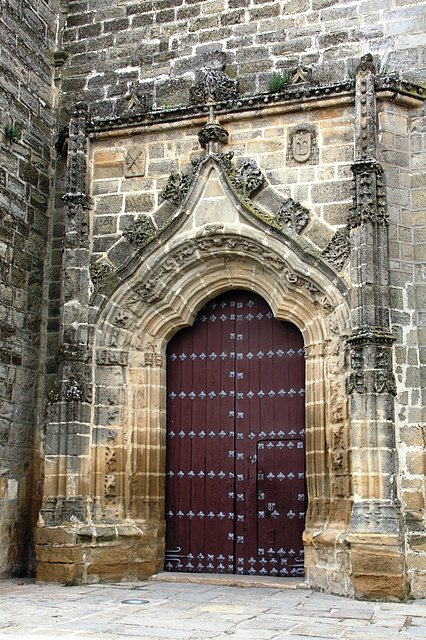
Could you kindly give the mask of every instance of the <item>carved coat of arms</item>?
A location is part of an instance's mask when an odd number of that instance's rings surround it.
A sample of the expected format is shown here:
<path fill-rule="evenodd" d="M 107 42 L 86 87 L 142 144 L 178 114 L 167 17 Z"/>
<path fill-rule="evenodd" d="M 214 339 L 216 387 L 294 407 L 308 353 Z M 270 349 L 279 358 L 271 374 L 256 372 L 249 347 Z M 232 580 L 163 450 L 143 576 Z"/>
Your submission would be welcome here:
<path fill-rule="evenodd" d="M 294 160 L 300 163 L 306 162 L 310 158 L 312 149 L 312 133 L 307 130 L 299 130 L 294 133 L 292 139 L 292 152 Z"/>

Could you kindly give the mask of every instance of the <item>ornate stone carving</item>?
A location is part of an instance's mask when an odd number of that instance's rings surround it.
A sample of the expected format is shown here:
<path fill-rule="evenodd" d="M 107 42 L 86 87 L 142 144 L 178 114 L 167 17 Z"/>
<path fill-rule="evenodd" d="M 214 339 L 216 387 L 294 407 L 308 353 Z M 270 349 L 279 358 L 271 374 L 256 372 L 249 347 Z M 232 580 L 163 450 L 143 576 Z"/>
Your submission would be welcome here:
<path fill-rule="evenodd" d="M 149 350 L 144 352 L 144 365 L 148 367 L 157 366 L 161 366 L 162 362 L 162 358 L 161 354 L 157 352 L 154 346 L 150 343 L 148 346 Z"/>
<path fill-rule="evenodd" d="M 223 145 L 227 144 L 229 136 L 228 132 L 219 124 L 213 122 L 209 122 L 202 128 L 198 135 L 199 142 L 202 147 L 206 147 L 209 142 L 217 142 Z"/>
<path fill-rule="evenodd" d="M 304 207 L 299 203 L 294 201 L 292 198 L 288 198 L 281 207 L 275 217 L 278 224 L 284 227 L 286 227 L 294 233 L 299 234 L 308 223 L 310 219 L 309 210 Z"/>
<path fill-rule="evenodd" d="M 116 351 L 104 349 L 97 351 L 96 358 L 97 364 L 102 365 L 112 365 L 127 366 L 128 362 L 128 353 L 125 351 Z"/>
<path fill-rule="evenodd" d="M 167 200 L 171 201 L 173 204 L 178 205 L 182 203 L 188 193 L 191 184 L 192 178 L 189 174 L 180 174 L 177 172 L 173 172 L 170 176 L 166 185 L 162 192 L 162 197 Z"/>
<path fill-rule="evenodd" d="M 260 189 L 265 184 L 265 178 L 255 161 L 250 159 L 246 159 L 239 162 L 238 166 L 233 179 L 235 186 L 240 190 L 244 197 L 249 197 Z"/>
<path fill-rule="evenodd" d="M 383 170 L 380 164 L 374 159 L 370 159 L 357 161 L 351 165 L 355 180 L 355 185 L 353 205 L 348 221 L 348 225 L 349 229 L 354 228 L 365 222 L 369 222 L 387 226 L 389 222 L 386 199 L 386 194 L 383 181 Z"/>
<path fill-rule="evenodd" d="M 359 393 L 366 393 L 366 386 L 364 366 L 365 366 L 364 359 L 363 350 L 361 346 L 354 346 L 351 350 L 350 354 L 351 366 L 352 371 L 351 372 L 347 384 L 347 392 L 351 395 L 355 390 Z"/>
<path fill-rule="evenodd" d="M 115 475 L 113 474 L 105 474 L 104 491 L 105 497 L 113 498 L 117 496 L 117 486 L 116 488 L 117 479 Z"/>
<path fill-rule="evenodd" d="M 376 354 L 376 365 L 374 389 L 378 393 L 388 392 L 392 395 L 396 395 L 397 391 L 395 377 L 392 368 L 392 359 L 389 347 L 378 347 Z"/>
<path fill-rule="evenodd" d="M 320 305 L 328 312 L 333 308 L 327 297 L 310 281 L 296 274 L 287 266 L 286 262 L 274 253 L 267 250 L 262 246 L 250 240 L 238 236 L 228 235 L 212 230 L 209 235 L 201 236 L 194 240 L 190 240 L 186 246 L 178 248 L 172 252 L 152 271 L 150 276 L 145 282 L 134 289 L 136 295 L 128 302 L 128 306 L 137 310 L 141 301 L 149 303 L 155 302 L 161 298 L 161 293 L 169 274 L 176 271 L 189 262 L 193 261 L 196 252 L 202 257 L 224 251 L 228 252 L 233 251 L 258 256 L 264 265 L 274 270 L 285 281 L 291 286 L 304 287 L 309 293 L 313 302 Z"/>
<path fill-rule="evenodd" d="M 322 253 L 323 258 L 339 272 L 343 267 L 350 255 L 350 246 L 349 235 L 347 229 L 338 229 Z"/>
<path fill-rule="evenodd" d="M 99 289 L 109 278 L 113 273 L 111 266 L 105 263 L 95 262 L 90 265 L 90 276 L 93 283 L 96 289 Z"/>
<path fill-rule="evenodd" d="M 88 108 L 86 104 L 82 102 L 78 102 L 75 106 L 74 111 L 70 120 L 69 129 L 68 155 L 67 176 L 67 196 L 86 194 L 87 152 L 87 142 L 86 131 L 89 118 Z"/>
<path fill-rule="evenodd" d="M 144 246 L 156 236 L 157 231 L 150 216 L 142 215 L 137 218 L 122 234 L 129 240 L 129 242 L 138 249 Z"/>
<path fill-rule="evenodd" d="M 238 80 L 232 79 L 224 73 L 225 65 L 225 53 L 217 51 L 205 55 L 204 59 L 205 67 L 205 74 L 203 80 L 191 87 L 190 94 L 190 103 L 199 104 L 209 102 L 217 102 L 234 100 L 238 98 Z"/>
<path fill-rule="evenodd" d="M 317 133 L 314 126 L 301 125 L 293 129 L 289 133 L 289 140 L 287 152 L 287 161 L 290 166 L 306 163 L 313 164 L 318 162 L 318 154 Z"/>
<path fill-rule="evenodd" d="M 348 393 L 356 392 L 361 393 L 388 393 L 392 395 L 396 395 L 396 382 L 392 367 L 392 343 L 396 337 L 379 329 L 371 329 L 357 332 L 348 339 L 348 343 L 350 350 L 352 372 L 348 382 Z"/>

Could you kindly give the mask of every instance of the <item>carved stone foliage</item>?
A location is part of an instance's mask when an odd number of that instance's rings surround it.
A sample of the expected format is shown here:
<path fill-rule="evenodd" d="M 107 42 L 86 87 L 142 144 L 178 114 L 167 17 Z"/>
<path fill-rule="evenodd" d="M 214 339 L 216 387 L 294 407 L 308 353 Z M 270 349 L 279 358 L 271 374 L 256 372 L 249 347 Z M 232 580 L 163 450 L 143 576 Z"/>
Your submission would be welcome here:
<path fill-rule="evenodd" d="M 355 180 L 355 192 L 353 206 L 348 221 L 349 229 L 354 228 L 365 222 L 369 222 L 387 226 L 389 222 L 389 217 L 387 209 L 386 196 L 383 179 L 383 170 L 380 164 L 374 159 L 356 161 L 351 167 Z"/>
<path fill-rule="evenodd" d="M 108 285 L 112 287 L 116 284 L 117 278 L 114 271 L 110 265 L 105 263 L 100 262 L 96 262 L 91 264 L 89 268 L 90 276 L 95 292 Z"/>
<path fill-rule="evenodd" d="M 339 272 L 343 267 L 350 255 L 350 243 L 348 230 L 346 228 L 337 230 L 327 246 L 325 248 L 322 253 L 323 258 Z"/>
<path fill-rule="evenodd" d="M 248 198 L 259 190 L 265 184 L 265 177 L 254 160 L 248 159 L 241 159 L 237 166 L 233 162 L 234 152 L 230 151 L 225 154 L 221 153 L 216 153 L 211 156 L 221 165 L 231 184 L 244 198 Z M 162 197 L 176 205 L 181 204 L 187 195 L 195 177 L 203 164 L 208 160 L 208 156 L 193 159 L 191 168 L 185 173 L 180 174 L 175 171 L 171 174 L 166 185 L 162 193 Z"/>
<path fill-rule="evenodd" d="M 198 136 L 201 147 L 206 147 L 209 142 L 218 142 L 223 145 L 227 144 L 229 136 L 228 132 L 218 123 L 208 122 L 202 129 L 199 133 Z"/>
<path fill-rule="evenodd" d="M 304 207 L 299 203 L 294 201 L 292 198 L 288 198 L 281 207 L 275 217 L 278 224 L 284 227 L 286 227 L 295 234 L 299 234 L 309 222 L 310 218 L 309 210 Z"/>
<path fill-rule="evenodd" d="M 244 197 L 249 197 L 258 191 L 265 184 L 265 178 L 255 161 L 250 159 L 245 159 L 240 162 L 234 176 L 234 183 Z"/>
<path fill-rule="evenodd" d="M 170 176 L 165 187 L 162 192 L 162 197 L 166 200 L 170 200 L 173 204 L 178 205 L 182 203 L 188 193 L 192 180 L 192 176 L 185 174 L 181 174 L 177 172 L 173 172 Z"/>
<path fill-rule="evenodd" d="M 258 256 L 265 266 L 275 271 L 282 281 L 293 287 L 303 287 L 308 291 L 313 302 L 324 308 L 328 312 L 333 308 L 327 297 L 310 281 L 295 273 L 288 267 L 286 262 L 277 255 L 254 241 L 236 236 L 213 232 L 208 235 L 189 241 L 184 247 L 180 247 L 169 253 L 150 273 L 149 278 L 139 285 L 133 288 L 134 294 L 128 302 L 128 307 L 137 312 L 140 307 L 141 302 L 152 303 L 161 299 L 164 288 L 170 277 L 187 264 L 194 262 L 195 258 L 199 259 L 222 252 L 242 252 L 249 255 Z"/>
<path fill-rule="evenodd" d="M 144 246 L 156 236 L 157 231 L 151 218 L 145 215 L 141 215 L 122 233 L 129 241 L 133 245 L 138 249 Z"/>
<path fill-rule="evenodd" d="M 317 133 L 315 127 L 311 127 L 306 125 L 302 125 L 291 130 L 289 134 L 289 140 L 287 152 L 287 161 L 290 166 L 294 166 L 305 163 L 314 164 L 318 162 L 318 155 L 319 153 L 317 141 Z"/>
<path fill-rule="evenodd" d="M 205 65 L 205 74 L 203 80 L 191 87 L 190 94 L 190 103 L 203 104 L 207 102 L 217 102 L 234 100 L 238 98 L 239 89 L 238 88 L 238 80 L 232 79 L 224 73 L 225 65 L 225 53 L 217 51 L 205 55 L 204 59 Z"/>

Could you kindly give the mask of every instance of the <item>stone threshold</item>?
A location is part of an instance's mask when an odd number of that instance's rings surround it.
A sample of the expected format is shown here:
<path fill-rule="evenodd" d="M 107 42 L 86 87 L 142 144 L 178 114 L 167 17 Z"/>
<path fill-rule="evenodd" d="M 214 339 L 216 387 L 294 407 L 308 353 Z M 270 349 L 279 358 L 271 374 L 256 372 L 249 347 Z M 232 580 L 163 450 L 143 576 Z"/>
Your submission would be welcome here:
<path fill-rule="evenodd" d="M 222 586 L 229 586 L 247 588 L 273 588 L 279 590 L 285 590 L 308 589 L 309 587 L 303 578 L 264 577 L 258 575 L 254 576 L 246 575 L 224 574 L 198 574 L 178 572 L 160 572 L 150 577 L 149 581 L 173 583 L 181 583 L 185 584 L 192 583 L 207 585 Z"/>

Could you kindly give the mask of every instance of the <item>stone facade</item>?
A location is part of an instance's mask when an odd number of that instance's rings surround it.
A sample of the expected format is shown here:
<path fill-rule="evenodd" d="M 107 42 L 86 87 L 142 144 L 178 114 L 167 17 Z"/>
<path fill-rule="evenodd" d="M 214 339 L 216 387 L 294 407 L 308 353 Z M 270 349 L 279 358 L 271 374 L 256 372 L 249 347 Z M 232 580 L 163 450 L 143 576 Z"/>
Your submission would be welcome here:
<path fill-rule="evenodd" d="M 34 506 L 43 498 L 37 530 L 38 579 L 71 583 L 145 577 L 162 568 L 164 562 L 165 420 L 165 349 L 172 334 L 191 323 L 202 304 L 226 289 L 241 288 L 257 292 L 267 300 L 277 318 L 294 322 L 304 334 L 306 354 L 307 472 L 309 503 L 304 537 L 307 581 L 316 588 L 360 597 L 424 597 L 426 586 L 424 499 L 424 288 L 424 132 L 421 42 L 423 3 L 392 0 L 382 3 L 317 0 L 284 3 L 234 0 L 126 2 L 106 3 L 90 0 L 63 6 L 55 56 L 59 90 L 57 151 L 45 272 L 50 304 L 40 307 L 47 328 L 35 331 L 41 341 L 38 366 L 45 371 L 38 394 L 39 415 L 28 415 L 28 424 L 35 424 Z M 27 356 L 24 367 L 27 376 L 32 367 Z M 15 508 L 26 509 L 23 496 Z M 16 398 L 26 397 L 16 385 Z"/>

